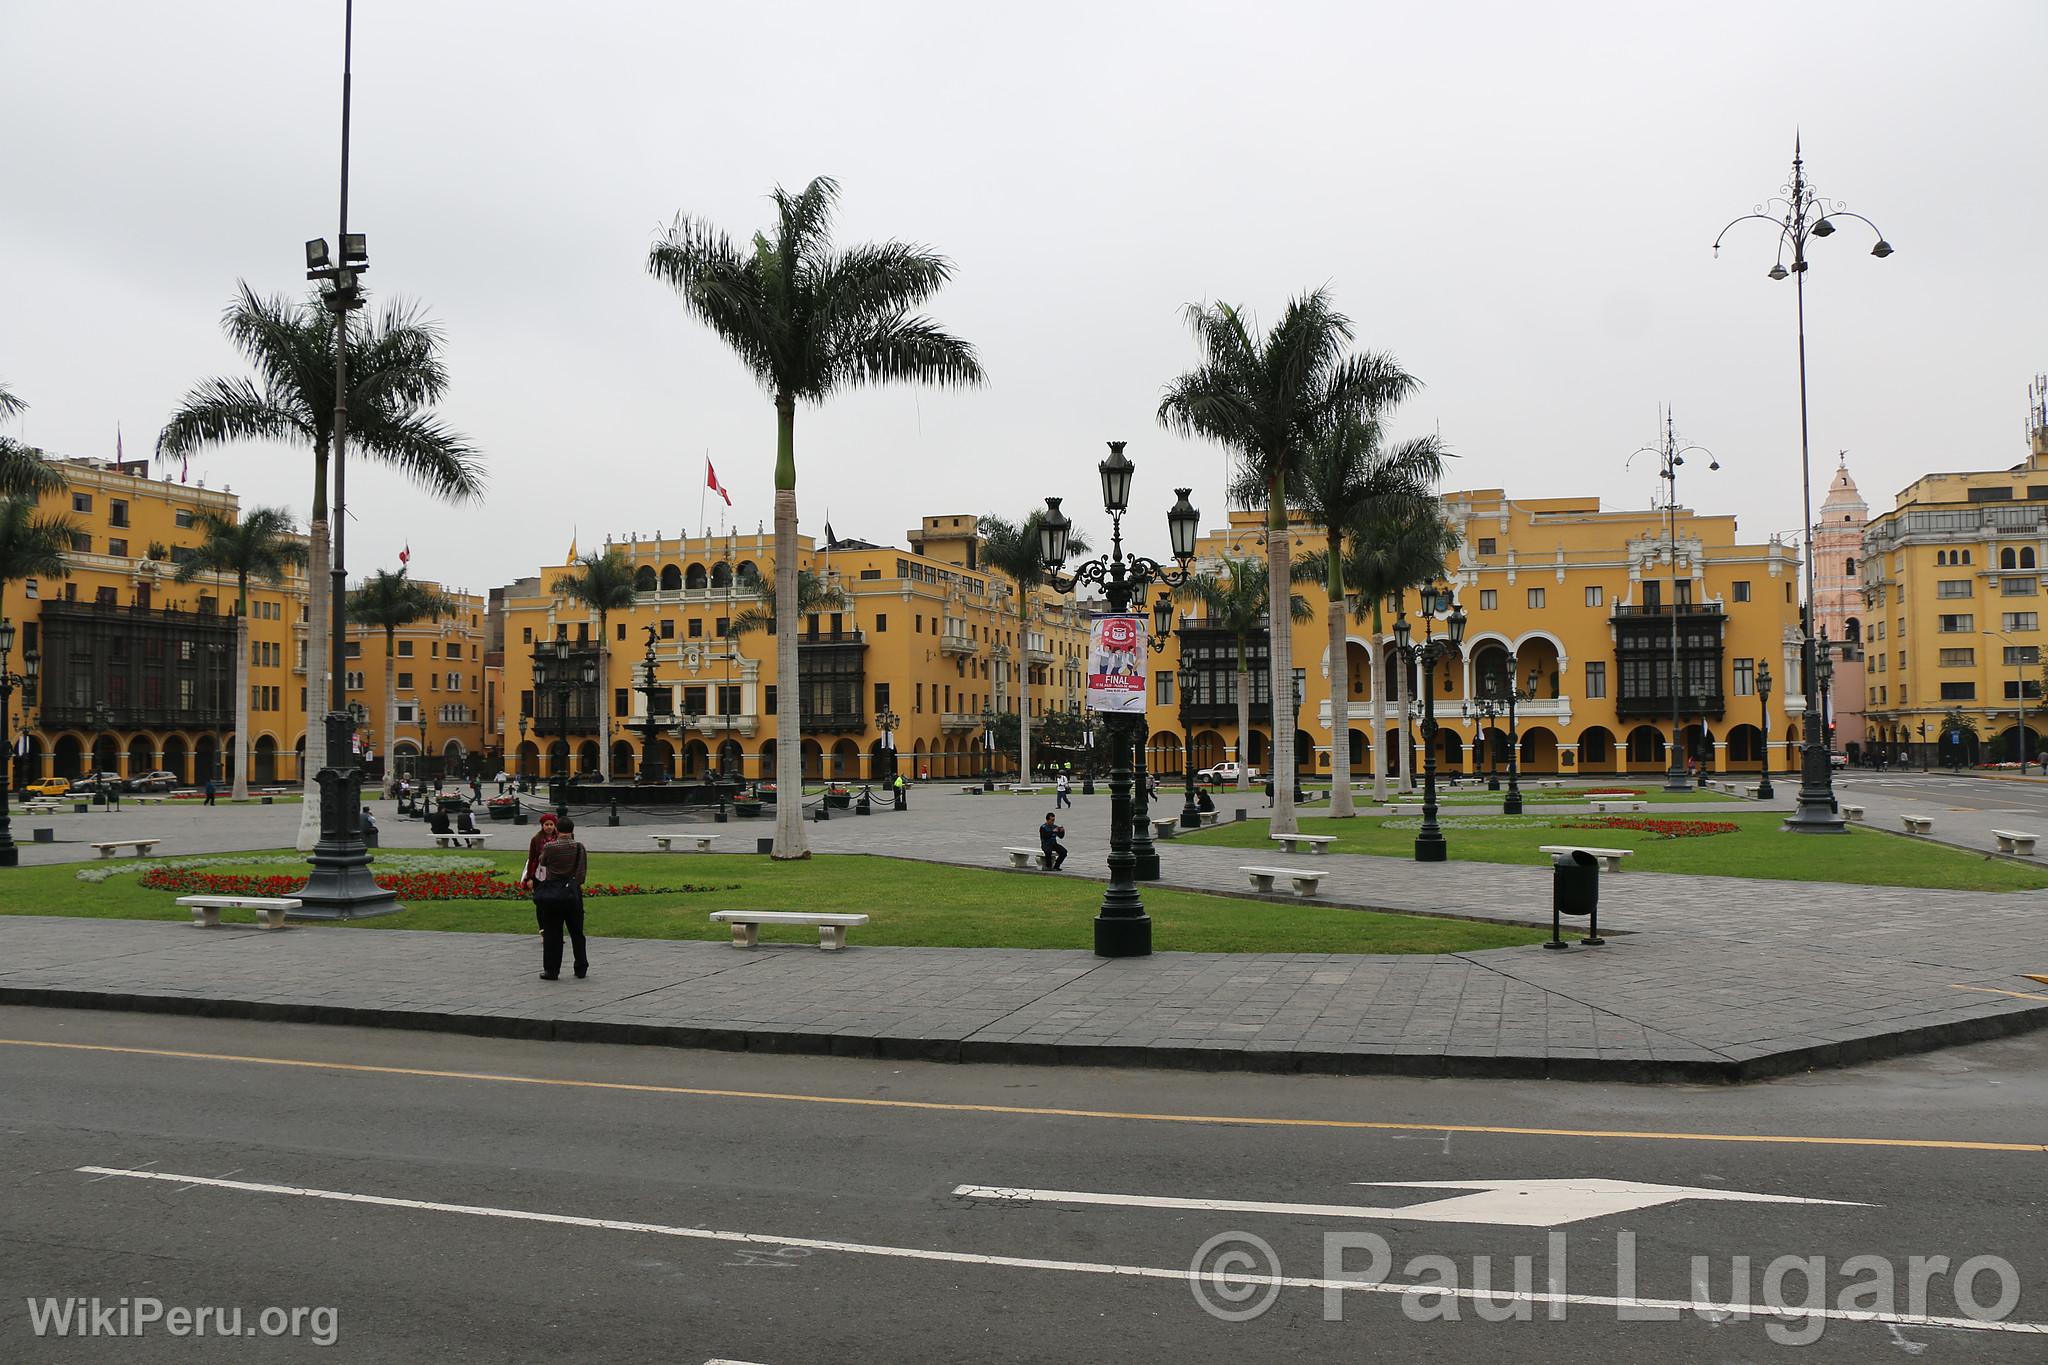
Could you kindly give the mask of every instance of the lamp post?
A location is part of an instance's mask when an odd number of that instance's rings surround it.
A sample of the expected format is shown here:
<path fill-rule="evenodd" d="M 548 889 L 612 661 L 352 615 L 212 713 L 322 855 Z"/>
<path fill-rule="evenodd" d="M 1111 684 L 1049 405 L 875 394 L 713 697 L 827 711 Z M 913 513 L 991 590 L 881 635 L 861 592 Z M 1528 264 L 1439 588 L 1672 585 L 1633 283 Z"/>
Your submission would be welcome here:
<path fill-rule="evenodd" d="M 1498 680 L 1493 673 L 1488 673 L 1481 681 L 1480 696 L 1461 705 L 1461 712 L 1465 719 L 1476 723 L 1476 732 L 1486 753 L 1488 791 L 1498 791 L 1502 788 L 1495 767 L 1495 748 L 1491 736 L 1493 723 L 1501 714 L 1501 703 L 1495 692 Z"/>
<path fill-rule="evenodd" d="M 655 654 L 655 643 L 658 633 L 652 624 L 644 627 L 647 639 L 641 667 L 642 679 L 638 688 L 646 699 L 645 717 L 642 726 L 641 750 L 636 785 L 652 785 L 668 781 L 669 774 L 659 771 L 654 756 L 654 745 L 660 730 L 655 704 L 656 696 L 664 690 L 657 680 L 657 664 Z"/>
<path fill-rule="evenodd" d="M 1200 810 L 1197 786 L 1196 763 L 1193 753 L 1192 723 L 1188 712 L 1186 683 L 1187 671 L 1183 655 L 1181 686 L 1180 715 L 1184 756 L 1184 804 L 1179 819 L 1180 826 L 1186 830 L 1200 827 Z"/>
<path fill-rule="evenodd" d="M 1424 816 L 1414 844 L 1415 861 L 1445 861 L 1448 847 L 1439 825 L 1436 789 L 1436 737 L 1438 728 L 1434 713 L 1435 669 L 1438 659 L 1456 656 L 1461 651 L 1467 620 L 1463 607 L 1454 605 L 1450 588 L 1428 583 L 1418 591 L 1425 632 L 1423 642 L 1412 642 L 1412 628 L 1403 611 L 1398 614 L 1394 628 L 1396 648 L 1406 667 L 1423 666 Z M 1432 626 L 1439 615 L 1445 616 L 1447 635 L 1433 639 Z"/>
<path fill-rule="evenodd" d="M 1175 569 L 1141 556 L 1126 556 L 1121 545 L 1121 520 L 1127 509 L 1134 467 L 1120 442 L 1109 442 L 1110 456 L 1098 464 L 1104 507 L 1113 521 L 1111 553 L 1080 564 L 1070 576 L 1061 572 L 1069 552 L 1070 520 L 1060 511 L 1060 498 L 1046 498 L 1047 510 L 1040 527 L 1040 550 L 1050 586 L 1057 592 L 1072 593 L 1084 582 L 1101 585 L 1112 614 L 1128 613 L 1132 600 L 1150 585 L 1179 586 L 1189 579 L 1200 515 L 1188 500 L 1190 489 L 1181 487 L 1167 518 Z M 1148 955 L 1151 951 L 1151 925 L 1137 888 L 1131 834 L 1133 820 L 1130 715 L 1121 711 L 1108 713 L 1111 756 L 1111 791 L 1109 880 L 1095 924 L 1095 952 L 1104 957 Z M 1136 697 L 1137 726 L 1143 728 L 1146 697 L 1142 689 Z"/>
<path fill-rule="evenodd" d="M 1681 712 L 1680 617 L 1678 564 L 1676 554 L 1676 522 L 1677 502 L 1675 484 L 1678 469 L 1685 464 L 1684 454 L 1696 452 L 1709 454 L 1709 471 L 1719 470 L 1718 460 L 1700 446 L 1678 444 L 1670 408 L 1664 410 L 1664 434 L 1660 445 L 1641 448 L 1630 455 L 1625 468 L 1638 456 L 1648 454 L 1658 459 L 1658 478 L 1666 484 L 1665 503 L 1671 615 L 1669 684 L 1672 706 L 1672 729 L 1665 789 L 1674 792 L 1687 790 L 1690 786 L 1683 755 L 1683 732 Z"/>
<path fill-rule="evenodd" d="M 1923 772 L 1930 771 L 1930 762 L 1926 743 L 1927 727 L 1926 722 L 1922 721 L 1917 726 L 1920 743 Z"/>
<path fill-rule="evenodd" d="M 1806 534 L 1805 574 L 1806 614 L 1803 650 L 1807 726 L 1802 755 L 1798 808 L 1784 823 L 1788 830 L 1811 833 L 1846 833 L 1846 823 L 1834 795 L 1826 732 L 1816 740 L 1811 719 L 1820 710 L 1818 669 L 1814 655 L 1814 617 L 1817 610 L 1816 577 L 1812 541 L 1813 516 L 1811 492 L 1807 378 L 1803 291 L 1809 240 L 1834 235 L 1837 218 L 1855 219 L 1872 228 L 1877 240 L 1870 253 L 1881 260 L 1894 252 L 1870 218 L 1846 211 L 1841 202 L 1816 195 L 1805 175 L 1799 141 L 1796 137 L 1791 180 L 1775 198 L 1727 224 L 1714 242 L 1716 255 L 1723 237 L 1737 223 L 1753 219 L 1771 224 L 1779 234 L 1777 258 L 1767 277 L 1781 281 L 1789 275 L 1795 280 L 1801 451 L 1801 486 Z M 1788 246 L 1792 259 L 1789 271 L 1784 260 Z"/>
<path fill-rule="evenodd" d="M 1762 735 L 1761 775 L 1757 793 L 1760 800 L 1772 800 L 1775 794 L 1770 778 L 1769 701 L 1774 681 L 1767 660 L 1759 664 L 1755 684 L 1760 700 Z"/>
<path fill-rule="evenodd" d="M 416 763 L 420 785 L 423 790 L 427 786 L 428 770 L 427 761 L 428 721 L 424 705 L 420 700 L 415 698 L 415 724 L 419 734 L 419 748 Z"/>
<path fill-rule="evenodd" d="M 1142 742 L 1135 747 L 1136 759 L 1133 766 L 1132 837 L 1135 879 L 1142 881 L 1159 879 L 1161 864 L 1153 837 L 1149 809 L 1149 757 Z M 1151 652 L 1158 653 L 1165 649 L 1172 625 L 1172 600 L 1168 594 L 1162 592 L 1153 607 L 1153 631 L 1147 643 Z M 1150 728 L 1146 720 L 1139 728 L 1142 737 Z"/>
<path fill-rule="evenodd" d="M 1823 747 L 1823 757 L 1829 770 L 1831 780 L 1833 743 L 1833 725 L 1830 718 L 1832 677 L 1834 664 L 1824 629 L 1818 641 L 1816 657 L 1820 703 L 1821 743 Z"/>
<path fill-rule="evenodd" d="M 23 673 L 17 674 L 10 671 L 9 663 L 17 630 L 10 619 L 0 618 L 0 867 L 15 867 L 19 862 L 18 848 L 11 834 L 11 820 L 8 803 L 15 765 L 11 705 L 16 687 L 23 688 L 25 700 L 35 685 L 39 673 L 40 653 L 32 647 L 24 648 Z"/>
<path fill-rule="evenodd" d="M 1511 671 L 1500 680 L 1507 704 L 1509 723 L 1509 749 L 1508 788 L 1503 804 L 1503 814 L 1518 815 L 1523 812 L 1523 801 L 1519 786 L 1519 741 L 1517 711 L 1517 702 L 1534 700 L 1537 696 L 1539 673 L 1532 668 L 1526 690 L 1519 687 Z"/>
<path fill-rule="evenodd" d="M 530 791 L 531 776 L 528 770 L 526 748 L 527 737 L 531 721 L 530 713 L 522 712 L 518 719 L 518 728 L 520 737 L 519 764 L 519 786 L 522 791 Z"/>
<path fill-rule="evenodd" d="M 982 757 L 981 774 L 981 784 L 984 792 L 992 792 L 994 788 L 993 758 L 995 745 L 995 716 L 991 707 L 985 706 L 980 716 Z"/>
<path fill-rule="evenodd" d="M 895 732 L 901 722 L 901 717 L 891 709 L 885 706 L 876 713 L 875 719 L 878 727 L 886 766 L 885 779 L 893 781 L 897 768 Z"/>

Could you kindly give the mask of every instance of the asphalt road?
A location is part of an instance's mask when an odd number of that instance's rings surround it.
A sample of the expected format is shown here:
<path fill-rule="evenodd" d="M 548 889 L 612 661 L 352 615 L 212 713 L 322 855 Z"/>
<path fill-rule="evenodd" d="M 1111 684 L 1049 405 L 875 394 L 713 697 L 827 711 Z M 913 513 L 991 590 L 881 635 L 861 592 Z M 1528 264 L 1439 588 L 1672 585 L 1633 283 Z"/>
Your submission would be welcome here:
<path fill-rule="evenodd" d="M 1447 1360 L 1452 1361 L 2047 1360 L 2048 1038 L 2033 1037 L 1737 1089 L 968 1068 L 533 1043 L 162 1017 L 0 1009 L 0 1136 L 8 1156 L 0 1207 L 0 1360 L 743 1361 Z M 235 1309 L 250 1331 L 300 1318 L 300 1337 L 173 1337 L 162 1322 L 122 1339 L 35 1336 L 33 1301 L 92 1297 Z M 1845 1288 L 1895 1285 L 1850 1303 L 1888 1317 L 1761 1319 L 1690 1307 L 1624 1321 L 1616 1296 L 1725 1304 L 1746 1256 L 1749 1287 L 1733 1297 L 1840 1311 Z M 1254 1259 L 1225 1266 L 1260 1278 L 1208 1286 L 1212 1306 L 1264 1310 L 1232 1322 L 1203 1309 L 1186 1273 L 1199 1248 L 1221 1235 Z M 1387 1285 L 1473 1285 L 1482 1272 L 1499 1299 L 1404 1296 Z M 1326 1287 L 1378 1271 L 1379 1289 Z M 1959 1293 L 1955 1269 L 1981 1256 L 1969 1288 Z M 2002 1331 L 1971 1322 L 2001 1309 Z"/>

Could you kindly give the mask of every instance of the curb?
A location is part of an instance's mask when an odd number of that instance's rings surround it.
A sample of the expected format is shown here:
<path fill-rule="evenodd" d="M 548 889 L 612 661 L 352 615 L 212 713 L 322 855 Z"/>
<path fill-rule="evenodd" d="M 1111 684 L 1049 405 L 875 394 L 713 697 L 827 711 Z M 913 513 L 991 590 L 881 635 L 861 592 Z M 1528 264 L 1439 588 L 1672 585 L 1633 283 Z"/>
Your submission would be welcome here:
<path fill-rule="evenodd" d="M 496 1038 L 891 1060 L 1048 1066 L 1086 1066 L 1218 1072 L 1665 1083 L 1741 1083 L 1816 1069 L 1840 1067 L 2048 1028 L 2048 1006 L 2015 1010 L 1738 1059 L 1562 1058 L 1454 1053 L 1408 1053 L 1068 1044 L 877 1035 L 864 1037 L 785 1030 L 632 1024 L 602 1021 L 338 1006 L 286 1002 L 0 986 L 0 1005 L 103 1010 L 196 1017 L 414 1030 Z"/>

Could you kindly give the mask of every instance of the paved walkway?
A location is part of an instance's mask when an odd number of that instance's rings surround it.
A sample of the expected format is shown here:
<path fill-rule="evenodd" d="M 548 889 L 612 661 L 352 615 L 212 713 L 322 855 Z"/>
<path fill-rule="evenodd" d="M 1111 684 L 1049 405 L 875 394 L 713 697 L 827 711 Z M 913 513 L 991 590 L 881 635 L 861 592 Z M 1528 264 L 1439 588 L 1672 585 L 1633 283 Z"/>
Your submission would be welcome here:
<path fill-rule="evenodd" d="M 531 937 L 323 929 L 195 931 L 182 924 L 0 917 L 0 1002 L 98 1005 L 549 1037 L 915 1057 L 1362 1072 L 1741 1079 L 2048 1026 L 2048 952 L 2048 893 L 1987 894 L 1629 873 L 1602 879 L 1604 948 L 1555 953 L 1532 947 L 1426 957 L 1170 953 L 1116 962 L 1075 951 L 776 947 L 743 954 L 719 943 L 600 940 L 590 981 L 541 983 Z M 1315 858 L 1328 903 L 1515 921 L 1547 921 L 1548 869 L 1331 855 Z M 808 827 L 818 851 L 878 853 L 989 867 L 1006 866 L 1002 845 L 1028 842 L 1044 803 L 1025 798 L 922 791 L 907 815 L 846 816 Z M 296 807 L 86 815 L 95 830 L 164 833 L 167 853 L 273 846 L 290 838 Z M 1248 851 L 1171 842 L 1161 846 L 1166 884 L 1204 890 L 1236 886 Z M 1096 796 L 1065 813 L 1073 855 L 1066 876 L 1100 876 L 1107 798 Z M 594 819 L 583 830 L 594 849 L 645 851 L 650 823 L 611 828 Z M 768 827 L 737 822 L 711 828 L 742 852 Z M 419 823 L 385 820 L 387 847 L 425 842 Z M 34 861 L 90 856 L 74 842 L 24 847 Z M 1225 817 L 1263 801 L 1225 796 Z"/>

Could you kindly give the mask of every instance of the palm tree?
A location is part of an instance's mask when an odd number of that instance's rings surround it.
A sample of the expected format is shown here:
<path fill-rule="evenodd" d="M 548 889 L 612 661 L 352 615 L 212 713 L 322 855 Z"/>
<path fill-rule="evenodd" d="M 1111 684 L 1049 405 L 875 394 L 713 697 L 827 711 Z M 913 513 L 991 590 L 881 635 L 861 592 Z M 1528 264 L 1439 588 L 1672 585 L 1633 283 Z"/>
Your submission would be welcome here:
<path fill-rule="evenodd" d="M 306 563 L 308 548 L 297 538 L 293 517 L 283 508 L 253 507 L 239 519 L 208 512 L 199 514 L 193 522 L 204 538 L 174 574 L 175 581 L 186 584 L 202 574 L 233 575 L 236 581 L 235 761 L 233 766 L 232 798 L 247 800 L 250 723 L 248 591 L 251 577 L 274 584 L 282 581 L 288 568 Z"/>
<path fill-rule="evenodd" d="M 327 486 L 335 406 L 334 324 L 317 294 L 295 303 L 283 296 L 260 297 L 244 282 L 222 317 L 223 331 L 256 371 L 256 378 L 219 376 L 191 389 L 158 436 L 157 453 L 161 461 L 240 440 L 276 440 L 311 447 L 314 454 L 314 485 L 309 529 L 307 665 L 308 700 L 315 715 L 329 689 L 330 549 Z M 346 417 L 350 452 L 394 467 L 438 497 L 459 501 L 480 496 L 484 483 L 475 452 L 463 437 L 445 427 L 430 410 L 449 387 L 440 331 L 413 306 L 394 303 L 374 320 L 351 312 Z M 327 761 L 323 727 L 309 724 L 305 786 L 298 845 L 309 849 L 318 835 L 318 790 L 314 775 Z"/>
<path fill-rule="evenodd" d="M 1270 581 L 1254 558 L 1234 558 L 1227 555 L 1221 557 L 1221 572 L 1206 570 L 1195 574 L 1175 591 L 1180 601 L 1201 606 L 1206 626 L 1226 631 L 1235 637 L 1237 678 L 1238 791 L 1249 791 L 1250 712 L 1252 691 L 1249 658 L 1249 637 L 1255 632 L 1269 629 L 1268 612 Z M 1291 619 L 1297 623 L 1313 620 L 1313 611 L 1305 597 L 1288 592 Z M 1274 767 L 1273 788 L 1276 807 L 1284 787 L 1291 799 L 1293 774 Z M 1272 726 L 1276 739 L 1283 729 L 1278 699 L 1281 693 L 1273 693 Z M 1292 698 L 1292 677 L 1290 669 L 1285 695 Z"/>
<path fill-rule="evenodd" d="M 34 499 L 44 494 L 60 491 L 65 485 L 62 474 L 51 464 L 42 458 L 41 451 L 0 434 L 0 496 Z M 4 385 L 0 383 L 0 420 L 17 416 L 29 406 Z"/>
<path fill-rule="evenodd" d="M 394 745 L 398 731 L 395 659 L 395 631 L 420 621 L 433 621 L 459 613 L 460 603 L 448 595 L 410 579 L 403 567 L 397 571 L 378 570 L 348 595 L 347 611 L 350 621 L 367 628 L 383 629 L 386 641 L 384 720 L 386 767 L 385 796 L 394 796 L 397 780 Z"/>
<path fill-rule="evenodd" d="M 913 310 L 934 295 L 953 273 L 950 261 L 924 248 L 893 241 L 836 250 L 830 237 L 837 182 L 820 176 L 795 195 L 775 188 L 776 224 L 741 247 L 707 223 L 680 215 L 649 251 L 648 272 L 676 288 L 687 308 L 723 339 L 774 400 L 777 434 L 774 517 L 780 613 L 776 623 L 777 672 L 784 679 L 797 677 L 797 520 L 794 427 L 797 402 L 821 403 L 841 389 L 890 381 L 974 385 L 984 377 L 974 349 Z M 774 858 L 808 857 L 799 801 L 778 802 Z M 777 783 L 782 790 L 801 790 L 801 746 L 791 741 L 777 746 Z"/>
<path fill-rule="evenodd" d="M 573 561 L 575 571 L 556 577 L 550 591 L 570 598 L 598 615 L 600 750 L 600 775 L 604 781 L 611 781 L 612 694 L 610 685 L 608 616 L 613 611 L 630 609 L 636 601 L 635 569 L 624 551 L 614 546 L 584 554 Z"/>
<path fill-rule="evenodd" d="M 1413 382 L 1387 356 L 1344 356 L 1342 347 L 1351 337 L 1350 321 L 1332 308 L 1325 289 L 1318 289 L 1291 300 L 1274 328 L 1261 338 L 1240 310 L 1228 304 L 1189 304 L 1185 314 L 1203 352 L 1202 363 L 1170 383 L 1157 411 L 1162 424 L 1178 433 L 1206 437 L 1230 448 L 1239 458 L 1238 490 L 1257 490 L 1242 506 L 1265 506 L 1269 592 L 1274 599 L 1287 591 L 1292 569 L 1288 492 L 1315 437 L 1343 414 L 1364 415 L 1397 399 Z M 1293 730 L 1275 724 L 1274 769 L 1288 778 L 1276 783 L 1271 829 L 1276 833 L 1295 832 Z M 1293 668 L 1290 628 L 1272 622 L 1271 663 L 1274 697 L 1290 694 Z"/>
<path fill-rule="evenodd" d="M 1383 655 L 1384 607 L 1389 601 L 1401 610 L 1407 589 L 1443 576 L 1447 557 L 1457 546 L 1457 535 L 1433 500 L 1389 499 L 1366 505 L 1351 526 L 1344 572 L 1353 592 L 1353 618 L 1362 623 L 1371 620 L 1370 634 L 1376 659 Z M 1405 659 L 1396 661 L 1397 706 L 1402 719 L 1401 779 L 1404 789 L 1414 789 L 1413 757 L 1407 744 L 1411 670 Z M 1373 687 L 1374 752 L 1385 739 L 1384 688 Z M 1374 804 L 1384 803 L 1386 793 L 1384 757 L 1375 763 Z"/>
<path fill-rule="evenodd" d="M 1411 439 L 1389 449 L 1384 443 L 1379 413 L 1370 417 L 1344 416 L 1321 434 L 1308 453 L 1296 491 L 1302 512 L 1324 530 L 1324 549 L 1297 562 L 1295 580 L 1321 579 L 1326 587 L 1332 735 L 1332 819 L 1356 816 L 1350 785 L 1348 698 L 1350 694 L 1346 618 L 1345 541 L 1362 519 L 1383 513 L 1392 516 L 1406 509 L 1436 510 L 1432 491 L 1441 475 L 1444 447 L 1435 435 Z"/>
<path fill-rule="evenodd" d="M 844 610 L 847 602 L 844 592 L 836 585 L 809 569 L 800 569 L 796 577 L 797 601 L 795 616 L 802 617 L 821 612 Z M 760 589 L 760 604 L 746 609 L 732 619 L 728 627 L 728 637 L 734 640 L 749 634 L 778 629 L 778 593 L 772 584 Z"/>
<path fill-rule="evenodd" d="M 5 594 L 8 583 L 34 578 L 61 578 L 70 576 L 66 556 L 78 527 L 67 517 L 38 515 L 34 501 L 13 497 L 0 499 L 0 618 L 5 616 Z"/>
<path fill-rule="evenodd" d="M 1030 664 L 1026 642 L 1033 592 L 1046 581 L 1040 545 L 1040 528 L 1045 513 L 1041 507 L 1016 522 L 993 514 L 979 518 L 979 532 L 983 542 L 983 561 L 989 569 L 1009 577 L 1017 587 L 1019 653 L 1016 670 L 1020 752 L 1020 781 L 1029 785 L 1031 770 Z M 1085 553 L 1090 549 L 1085 539 L 1069 531 L 1069 553 Z"/>

